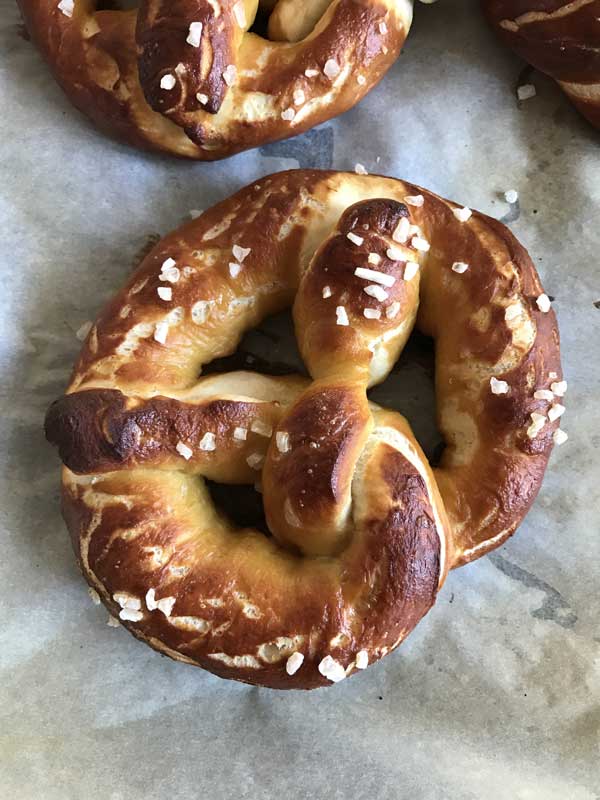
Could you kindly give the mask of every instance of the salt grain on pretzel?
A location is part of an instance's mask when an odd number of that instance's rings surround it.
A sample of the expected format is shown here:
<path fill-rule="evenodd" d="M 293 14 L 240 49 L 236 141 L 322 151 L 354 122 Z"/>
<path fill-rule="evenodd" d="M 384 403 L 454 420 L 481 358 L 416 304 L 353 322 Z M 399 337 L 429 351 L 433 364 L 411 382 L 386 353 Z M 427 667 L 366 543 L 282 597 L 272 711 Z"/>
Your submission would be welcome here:
<path fill-rule="evenodd" d="M 474 212 L 474 224 L 466 226 L 453 216 L 451 203 L 401 181 L 371 176 L 298 170 L 276 175 L 248 188 L 163 239 L 98 319 L 82 350 L 67 393 L 49 409 L 45 430 L 63 458 L 63 507 L 84 574 L 114 616 L 150 646 L 174 658 L 244 682 L 279 688 L 331 686 L 392 652 L 430 609 L 449 569 L 472 560 L 502 544 L 519 525 L 537 494 L 552 447 L 568 438 L 558 427 L 566 385 L 561 376 L 555 316 L 535 310 L 540 281 L 526 252 L 502 223 Z M 437 468 L 431 468 L 403 416 L 371 402 L 367 390 L 387 377 L 415 325 L 436 342 L 437 414 L 448 445 Z M 203 366 L 229 354 L 245 332 L 292 302 L 300 354 L 313 381 L 299 376 L 273 377 L 246 371 L 202 376 Z M 419 279 L 402 280 L 406 262 L 382 260 L 383 271 L 365 268 L 367 252 L 385 252 L 406 213 L 405 196 L 423 195 L 419 221 L 437 245 L 420 256 Z M 236 529 L 225 509 L 216 508 L 204 480 L 259 487 L 270 537 L 250 528 Z M 203 262 L 177 284 L 177 307 L 164 318 L 164 302 L 156 292 L 157 267 L 172 252 L 180 264 Z M 448 266 L 467 251 L 478 255 L 468 283 L 451 278 Z M 236 264 L 253 255 L 242 281 L 232 281 L 227 268 L 235 248 Z M 169 335 L 156 342 L 153 335 L 158 324 L 171 324 Z M 365 240 L 359 247 L 346 236 L 354 230 Z M 325 286 L 339 302 L 323 300 Z"/>

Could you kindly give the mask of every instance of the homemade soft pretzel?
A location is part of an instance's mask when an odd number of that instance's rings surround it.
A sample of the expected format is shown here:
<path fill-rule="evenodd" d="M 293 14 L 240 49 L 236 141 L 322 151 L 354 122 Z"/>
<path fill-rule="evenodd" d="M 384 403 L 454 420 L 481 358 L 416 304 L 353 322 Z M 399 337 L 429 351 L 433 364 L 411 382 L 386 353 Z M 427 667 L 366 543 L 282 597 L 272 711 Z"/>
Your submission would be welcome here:
<path fill-rule="evenodd" d="M 600 129 L 600 0 L 484 0 L 484 8 L 489 19 L 504 41 L 523 58 L 541 71 L 554 78 L 579 110 L 595 126 Z"/>
<path fill-rule="evenodd" d="M 297 134 L 352 107 L 383 77 L 401 50 L 412 20 L 412 0 L 147 0 L 141 0 L 138 10 L 98 10 L 95 0 L 18 0 L 30 33 L 71 101 L 104 130 L 136 145 L 203 160 L 218 159 L 252 147 Z M 268 14 L 268 39 L 250 31 L 258 11 Z"/>
<path fill-rule="evenodd" d="M 312 688 L 339 680 L 394 650 L 430 608 L 449 568 L 477 558 L 505 541 L 517 528 L 537 494 L 553 444 L 565 438 L 557 423 L 566 386 L 562 380 L 556 319 L 528 255 L 503 224 L 401 181 L 382 177 L 300 170 L 276 174 L 246 188 L 160 241 L 90 331 L 66 394 L 49 409 L 45 430 L 63 458 L 63 510 L 85 578 L 134 635 L 163 653 L 229 678 L 276 688 Z M 432 469 L 401 415 L 368 402 L 367 389 L 387 376 L 415 325 L 435 340 L 438 425 L 447 445 L 439 467 Z M 241 372 L 198 378 L 203 365 L 234 350 L 244 332 L 292 303 L 300 351 L 313 379 L 279 378 Z M 202 477 L 225 483 L 261 483 L 271 539 L 255 530 L 238 530 L 212 503 Z"/>

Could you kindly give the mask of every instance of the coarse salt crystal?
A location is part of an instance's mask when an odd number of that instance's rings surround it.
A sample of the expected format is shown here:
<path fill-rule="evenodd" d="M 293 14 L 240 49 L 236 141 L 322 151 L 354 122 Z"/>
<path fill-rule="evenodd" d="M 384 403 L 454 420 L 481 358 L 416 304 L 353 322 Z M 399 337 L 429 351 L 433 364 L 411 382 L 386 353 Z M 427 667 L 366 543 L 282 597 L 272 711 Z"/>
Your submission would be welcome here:
<path fill-rule="evenodd" d="M 347 235 L 347 239 L 351 241 L 354 245 L 360 246 L 364 243 L 364 238 L 357 235 L 350 231 Z"/>
<path fill-rule="evenodd" d="M 74 0 L 60 0 L 57 6 L 61 13 L 67 17 L 71 18 L 73 14 L 74 8 Z"/>
<path fill-rule="evenodd" d="M 186 42 L 196 48 L 200 47 L 203 26 L 203 22 L 191 22 L 189 26 L 188 37 L 187 35 Z"/>
<path fill-rule="evenodd" d="M 245 441 L 247 438 L 248 429 L 244 427 L 235 426 L 233 433 L 233 438 L 239 441 Z"/>
<path fill-rule="evenodd" d="M 403 278 L 405 281 L 409 281 L 416 276 L 419 270 L 419 264 L 412 261 L 408 261 L 405 266 L 404 274 Z"/>
<path fill-rule="evenodd" d="M 233 12 L 237 23 L 240 28 L 245 29 L 247 24 L 245 8 L 243 0 L 238 0 L 233 7 Z"/>
<path fill-rule="evenodd" d="M 169 330 L 169 325 L 165 321 L 156 323 L 153 336 L 154 340 L 163 345 L 166 343 L 167 338 Z"/>
<path fill-rule="evenodd" d="M 193 450 L 191 448 L 181 441 L 179 441 L 176 446 L 176 451 L 187 460 L 191 458 L 193 454 Z"/>
<path fill-rule="evenodd" d="M 355 275 L 360 278 L 366 280 L 389 287 L 393 286 L 396 280 L 394 276 L 384 273 L 380 271 L 372 270 L 368 268 L 359 267 L 354 270 Z"/>
<path fill-rule="evenodd" d="M 204 93 L 199 92 L 195 95 L 197 99 L 201 105 L 205 105 L 208 103 L 209 99 L 208 95 Z"/>
<path fill-rule="evenodd" d="M 554 395 L 552 391 L 545 389 L 541 389 L 535 391 L 533 395 L 534 399 L 545 400 L 551 401 L 554 399 Z"/>
<path fill-rule="evenodd" d="M 146 605 L 149 611 L 153 611 L 157 609 L 158 605 L 155 596 L 155 589 L 151 588 L 147 592 L 145 598 Z"/>
<path fill-rule="evenodd" d="M 563 397 L 567 390 L 567 381 L 564 380 L 560 381 L 551 383 L 550 388 L 555 395 L 559 397 Z"/>
<path fill-rule="evenodd" d="M 386 312 L 386 317 L 389 319 L 394 319 L 400 311 L 400 303 L 396 301 L 391 304 L 387 307 Z"/>
<path fill-rule="evenodd" d="M 251 431 L 260 435 L 267 438 L 272 436 L 272 426 L 266 423 L 259 419 L 254 419 L 251 424 Z"/>
<path fill-rule="evenodd" d="M 304 73 L 306 77 L 311 78 L 316 77 L 320 74 L 319 70 L 312 68 L 307 68 Z"/>
<path fill-rule="evenodd" d="M 230 262 L 228 266 L 229 272 L 231 277 L 234 278 L 238 277 L 240 273 L 241 269 L 241 265 L 235 262 Z"/>
<path fill-rule="evenodd" d="M 452 265 L 452 269 L 455 273 L 462 274 L 468 270 L 469 266 L 466 262 L 454 262 Z"/>
<path fill-rule="evenodd" d="M 566 410 L 564 406 L 558 403 L 554 403 L 548 411 L 548 418 L 552 423 L 558 419 L 563 415 Z"/>
<path fill-rule="evenodd" d="M 209 452 L 216 450 L 216 438 L 214 432 L 205 432 L 205 433 L 200 441 L 199 446 L 200 450 Z"/>
<path fill-rule="evenodd" d="M 392 234 L 392 239 L 397 242 L 402 244 L 406 243 L 407 240 L 410 233 L 410 223 L 408 218 L 402 217 L 398 223 Z"/>
<path fill-rule="evenodd" d="M 519 197 L 518 192 L 514 190 L 509 190 L 504 193 L 505 200 L 510 204 L 512 204 L 516 203 Z"/>
<path fill-rule="evenodd" d="M 422 207 L 424 204 L 424 196 L 420 194 L 412 196 L 404 196 L 404 202 L 409 205 L 416 207 Z"/>
<path fill-rule="evenodd" d="M 359 175 L 368 175 L 368 172 L 364 165 L 360 163 L 356 163 L 354 169 L 355 173 Z"/>
<path fill-rule="evenodd" d="M 287 674 L 291 676 L 295 674 L 300 668 L 304 660 L 304 655 L 299 652 L 295 652 L 290 655 L 286 662 L 286 670 Z"/>
<path fill-rule="evenodd" d="M 325 300 L 326 299 L 330 298 L 332 295 L 332 291 L 329 285 L 322 288 L 322 296 Z"/>
<path fill-rule="evenodd" d="M 430 243 L 422 237 L 418 236 L 414 236 L 411 241 L 411 245 L 417 250 L 423 252 L 428 252 L 430 249 Z"/>
<path fill-rule="evenodd" d="M 334 682 L 338 682 L 342 680 L 346 677 L 345 670 L 341 664 L 328 655 L 319 663 L 318 668 L 319 672 L 330 681 Z"/>
<path fill-rule="evenodd" d="M 143 612 L 138 610 L 133 610 L 129 608 L 122 608 L 119 614 L 120 619 L 127 621 L 131 621 L 135 622 L 140 621 L 143 617 Z"/>
<path fill-rule="evenodd" d="M 157 601 L 157 607 L 167 618 L 171 616 L 172 611 L 176 601 L 176 598 L 172 596 L 161 598 L 161 599 Z"/>
<path fill-rule="evenodd" d="M 344 306 L 336 306 L 336 324 L 342 326 L 349 326 L 349 319 L 346 310 Z"/>
<path fill-rule="evenodd" d="M 386 251 L 386 255 L 390 260 L 395 261 L 401 261 L 405 259 L 405 254 L 403 250 L 399 248 L 394 246 L 390 246 Z"/>
<path fill-rule="evenodd" d="M 496 395 L 500 395 L 508 393 L 509 389 L 509 384 L 505 381 L 496 379 L 494 376 L 490 380 L 490 388 L 492 393 Z"/>
<path fill-rule="evenodd" d="M 95 605 L 99 605 L 101 604 L 101 600 L 99 595 L 97 591 L 92 587 L 88 587 L 88 594 L 94 604 Z"/>
<path fill-rule="evenodd" d="M 234 257 L 238 262 L 242 263 L 245 259 L 251 252 L 251 248 L 245 248 L 235 243 L 232 248 L 232 253 Z"/>
<path fill-rule="evenodd" d="M 157 293 L 160 299 L 167 301 L 172 301 L 172 288 L 170 287 L 159 286 L 157 289 Z"/>
<path fill-rule="evenodd" d="M 355 660 L 355 665 L 357 669 L 363 669 L 367 668 L 369 661 L 369 655 L 366 650 L 362 650 L 357 653 Z"/>
<path fill-rule="evenodd" d="M 472 211 L 467 207 L 463 207 L 461 208 L 457 208 L 453 209 L 453 213 L 457 220 L 461 222 L 465 222 L 469 220 L 472 215 Z"/>
<path fill-rule="evenodd" d="M 323 70 L 324 75 L 332 81 L 340 72 L 341 68 L 338 62 L 334 59 L 330 58 L 325 63 Z"/>
<path fill-rule="evenodd" d="M 259 470 L 264 462 L 264 455 L 257 453 L 251 453 L 246 459 L 247 464 L 254 470 Z"/>
<path fill-rule="evenodd" d="M 279 452 L 284 453 L 288 452 L 291 448 L 289 437 L 289 433 L 282 431 L 278 431 L 276 434 L 276 446 Z"/>
<path fill-rule="evenodd" d="M 517 96 L 520 101 L 530 99 L 536 95 L 536 89 L 534 85 L 530 84 L 525 84 L 517 87 Z"/>
<path fill-rule="evenodd" d="M 306 101 L 305 92 L 299 88 L 294 90 L 293 95 L 293 101 L 295 106 L 300 106 Z"/>
<path fill-rule="evenodd" d="M 162 76 L 160 83 L 160 88 L 165 90 L 169 90 L 173 89 L 176 84 L 176 80 L 175 76 L 169 73 Z"/>
<path fill-rule="evenodd" d="M 551 302 L 548 296 L 544 292 L 536 299 L 536 303 L 539 309 L 542 313 L 546 313 L 550 310 L 551 306 Z"/>
<path fill-rule="evenodd" d="M 77 329 L 76 334 L 76 338 L 80 341 L 84 341 L 87 337 L 93 326 L 93 323 L 90 321 L 86 321 Z"/>
<path fill-rule="evenodd" d="M 294 109 L 290 107 L 281 112 L 281 118 L 286 121 L 292 121 L 294 118 L 296 113 Z"/>
<path fill-rule="evenodd" d="M 360 74 L 358 74 L 357 79 L 356 79 L 358 84 L 361 85 L 361 86 L 366 84 L 366 79 L 364 75 Z"/>
<path fill-rule="evenodd" d="M 374 284 L 365 287 L 363 290 L 366 294 L 380 301 L 384 301 L 388 298 L 388 294 L 382 286 Z"/>
<path fill-rule="evenodd" d="M 374 265 L 378 265 L 381 261 L 382 259 L 380 255 L 376 253 L 372 252 L 370 252 L 368 256 L 368 263 Z"/>
<path fill-rule="evenodd" d="M 366 308 L 362 311 L 366 319 L 381 319 L 381 309 Z"/>
<path fill-rule="evenodd" d="M 568 440 L 568 436 L 566 432 L 559 428 L 553 434 L 553 440 L 556 445 L 561 445 Z"/>
<path fill-rule="evenodd" d="M 387 26 L 384 20 L 380 21 L 378 26 L 380 34 L 385 35 L 387 32 Z"/>
<path fill-rule="evenodd" d="M 231 86 L 235 85 L 237 78 L 237 70 L 235 65 L 231 64 L 226 66 L 226 67 L 222 74 L 223 79 L 227 86 L 231 87 Z"/>

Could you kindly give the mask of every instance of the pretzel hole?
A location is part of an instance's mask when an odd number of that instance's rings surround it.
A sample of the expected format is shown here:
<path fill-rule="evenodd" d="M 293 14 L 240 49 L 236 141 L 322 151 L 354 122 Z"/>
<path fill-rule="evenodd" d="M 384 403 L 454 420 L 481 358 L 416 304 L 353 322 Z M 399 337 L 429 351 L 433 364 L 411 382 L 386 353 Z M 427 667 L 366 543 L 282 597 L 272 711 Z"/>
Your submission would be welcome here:
<path fill-rule="evenodd" d="M 204 479 L 205 485 L 215 506 L 220 514 L 227 519 L 238 529 L 244 529 L 251 528 L 259 531 L 268 537 L 272 537 L 265 518 L 262 496 L 254 487 L 246 485 L 225 485 Z"/>

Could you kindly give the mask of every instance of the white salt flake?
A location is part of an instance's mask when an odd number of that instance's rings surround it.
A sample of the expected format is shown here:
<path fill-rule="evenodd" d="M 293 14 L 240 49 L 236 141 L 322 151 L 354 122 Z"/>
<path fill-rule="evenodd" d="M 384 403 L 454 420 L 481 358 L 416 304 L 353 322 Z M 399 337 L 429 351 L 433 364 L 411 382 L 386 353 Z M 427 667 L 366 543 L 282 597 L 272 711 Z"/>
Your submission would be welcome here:
<path fill-rule="evenodd" d="M 94 324 L 90 321 L 86 321 L 77 329 L 76 334 L 76 338 L 80 341 L 84 341 L 87 337 Z"/>
<path fill-rule="evenodd" d="M 92 587 L 88 587 L 88 594 L 94 604 L 95 605 L 99 605 L 101 604 L 101 600 L 99 595 L 97 591 Z"/>
<path fill-rule="evenodd" d="M 247 464 L 254 470 L 259 470 L 264 462 L 264 455 L 257 453 L 251 453 L 246 459 Z"/>
<path fill-rule="evenodd" d="M 176 446 L 176 450 L 181 456 L 187 460 L 191 458 L 193 454 L 193 450 L 191 448 L 181 441 L 179 441 Z"/>
<path fill-rule="evenodd" d="M 199 446 L 200 450 L 207 452 L 210 452 L 216 450 L 216 438 L 214 432 L 205 432 L 205 433 L 200 441 Z"/>
<path fill-rule="evenodd" d="M 563 397 L 567 390 L 567 381 L 563 380 L 562 381 L 552 382 L 550 388 L 557 397 Z"/>
<path fill-rule="evenodd" d="M 119 613 L 120 619 L 127 621 L 131 621 L 135 622 L 140 621 L 143 617 L 143 612 L 138 610 L 134 610 L 127 608 L 122 608 Z"/>
<path fill-rule="evenodd" d="M 517 304 L 512 304 L 506 307 L 505 312 L 505 321 L 509 322 L 521 316 L 522 310 L 520 304 L 516 303 Z"/>
<path fill-rule="evenodd" d="M 347 239 L 357 246 L 361 246 L 364 242 L 364 238 L 359 236 L 352 232 L 347 233 Z"/>
<path fill-rule="evenodd" d="M 329 285 L 322 288 L 322 296 L 325 300 L 326 299 L 330 298 L 332 295 L 332 291 Z"/>
<path fill-rule="evenodd" d="M 349 326 L 349 319 L 346 310 L 344 306 L 336 306 L 336 324 L 342 326 Z"/>
<path fill-rule="evenodd" d="M 517 87 L 517 96 L 520 101 L 527 100 L 533 98 L 536 94 L 536 89 L 534 85 L 530 84 L 525 84 Z"/>
<path fill-rule="evenodd" d="M 406 217 L 402 217 L 398 223 L 392 234 L 392 239 L 398 243 L 405 244 L 410 234 L 410 227 L 411 227 L 409 219 Z"/>
<path fill-rule="evenodd" d="M 511 204 L 515 204 L 518 200 L 519 196 L 518 192 L 515 190 L 509 190 L 504 193 L 504 197 L 507 203 Z"/>
<path fill-rule="evenodd" d="M 422 207 L 424 204 L 424 196 L 420 194 L 412 196 L 404 196 L 404 202 L 409 205 L 416 207 Z"/>
<path fill-rule="evenodd" d="M 236 20 L 237 24 L 241 29 L 245 29 L 247 25 L 247 20 L 246 16 L 245 7 L 243 0 L 238 0 L 233 7 L 233 13 Z"/>
<path fill-rule="evenodd" d="M 380 301 L 384 301 L 388 298 L 388 294 L 383 287 L 379 285 L 373 284 L 365 287 L 363 290 L 367 295 L 376 299 Z"/>
<path fill-rule="evenodd" d="M 323 70 L 324 75 L 332 81 L 340 72 L 341 68 L 338 62 L 334 59 L 331 58 L 326 61 Z"/>
<path fill-rule="evenodd" d="M 279 452 L 284 453 L 289 452 L 291 448 L 289 437 L 289 433 L 284 431 L 278 431 L 276 434 L 276 446 Z"/>
<path fill-rule="evenodd" d="M 364 165 L 360 163 L 356 163 L 354 169 L 355 173 L 359 175 L 368 175 L 368 172 Z"/>
<path fill-rule="evenodd" d="M 304 661 L 304 655 L 299 652 L 295 652 L 290 655 L 286 662 L 286 671 L 288 675 L 292 676 L 299 670 L 302 665 Z"/>
<path fill-rule="evenodd" d="M 302 89 L 298 88 L 293 91 L 293 101 L 294 105 L 299 106 L 305 103 L 306 98 L 305 93 Z"/>
<path fill-rule="evenodd" d="M 386 317 L 389 319 L 394 319 L 398 314 L 400 310 L 401 306 L 399 302 L 393 302 L 387 307 L 386 312 Z"/>
<path fill-rule="evenodd" d="M 175 86 L 177 81 L 174 75 L 169 73 L 164 75 L 163 75 L 160 81 L 160 88 L 166 90 L 172 90 Z"/>
<path fill-rule="evenodd" d="M 452 265 L 452 269 L 455 273 L 462 274 L 468 270 L 469 266 L 466 262 L 454 262 Z"/>
<path fill-rule="evenodd" d="M 116 618 L 111 615 L 110 615 L 107 620 L 107 625 L 110 627 L 120 627 L 120 623 L 119 622 Z"/>
<path fill-rule="evenodd" d="M 405 266 L 404 274 L 403 278 L 405 281 L 409 281 L 416 276 L 419 270 L 419 264 L 412 261 L 408 261 Z"/>
<path fill-rule="evenodd" d="M 381 309 L 365 308 L 363 311 L 365 318 L 370 319 L 381 319 Z"/>
<path fill-rule="evenodd" d="M 345 670 L 341 664 L 328 655 L 319 663 L 318 668 L 319 672 L 330 681 L 334 682 L 338 682 L 342 680 L 346 677 Z"/>
<path fill-rule="evenodd" d="M 358 74 L 356 79 L 358 84 L 362 86 L 366 84 L 366 79 L 364 75 L 360 74 Z"/>
<path fill-rule="evenodd" d="M 388 287 L 393 286 L 396 280 L 394 276 L 389 275 L 380 271 L 373 270 L 366 268 L 360 267 L 355 269 L 354 273 L 357 277 Z"/>
<path fill-rule="evenodd" d="M 200 47 L 203 26 L 203 22 L 191 22 L 189 26 L 188 37 L 187 35 L 186 42 L 196 48 Z"/>
<path fill-rule="evenodd" d="M 172 596 L 161 598 L 161 599 L 157 601 L 157 607 L 167 618 L 170 617 L 174 606 L 176 602 L 176 598 Z"/>
<path fill-rule="evenodd" d="M 233 435 L 233 439 L 240 441 L 245 441 L 247 438 L 248 428 L 238 426 L 234 428 Z"/>
<path fill-rule="evenodd" d="M 149 611 L 153 611 L 157 609 L 158 605 L 155 596 L 155 589 L 151 588 L 147 592 L 145 598 L 146 605 Z"/>
<path fill-rule="evenodd" d="M 355 660 L 355 665 L 357 669 L 363 669 L 367 668 L 369 661 L 369 655 L 366 650 L 362 650 L 357 653 Z"/>
<path fill-rule="evenodd" d="M 234 64 L 228 64 L 222 74 L 223 79 L 227 86 L 231 87 L 236 84 L 237 76 L 237 70 Z"/>
<path fill-rule="evenodd" d="M 237 261 L 241 264 L 252 251 L 252 249 L 243 247 L 235 243 L 232 248 L 232 253 L 236 261 Z"/>
<path fill-rule="evenodd" d="M 241 265 L 238 263 L 234 262 L 230 262 L 228 266 L 229 272 L 231 277 L 235 279 L 240 273 L 241 269 Z"/>
<path fill-rule="evenodd" d="M 547 313 L 551 308 L 551 302 L 548 296 L 544 292 L 536 299 L 536 303 L 539 309 L 543 313 Z"/>
<path fill-rule="evenodd" d="M 70 18 L 73 16 L 74 6 L 74 0 L 60 0 L 57 7 L 61 12 L 65 16 Z"/>
<path fill-rule="evenodd" d="M 379 30 L 379 32 L 383 35 L 385 35 L 388 31 L 386 24 L 384 20 L 380 21 L 378 26 Z"/>
<path fill-rule="evenodd" d="M 159 286 L 157 289 L 157 293 L 160 299 L 164 301 L 172 301 L 172 288 L 170 287 Z"/>
<path fill-rule="evenodd" d="M 414 236 L 411 241 L 412 247 L 419 251 L 424 252 L 428 252 L 430 249 L 430 243 L 422 237 L 418 236 Z"/>
<path fill-rule="evenodd" d="M 552 423 L 558 419 L 563 415 L 566 410 L 564 406 L 558 403 L 554 403 L 548 411 L 548 418 Z"/>
<path fill-rule="evenodd" d="M 167 322 L 164 321 L 156 323 L 153 336 L 154 340 L 161 344 L 165 345 L 167 339 L 169 330 L 169 326 Z"/>
<path fill-rule="evenodd" d="M 505 381 L 496 379 L 495 377 L 491 377 L 490 382 L 490 387 L 492 394 L 498 395 L 507 394 L 509 390 L 509 384 Z"/>
<path fill-rule="evenodd" d="M 453 213 L 457 220 L 461 222 L 465 222 L 469 220 L 472 215 L 471 209 L 467 207 L 463 207 L 461 208 L 457 208 L 453 209 Z"/>
<path fill-rule="evenodd" d="M 554 399 L 554 393 L 547 389 L 541 389 L 535 391 L 533 395 L 534 399 L 544 400 L 551 401 Z"/>
<path fill-rule="evenodd" d="M 304 73 L 306 77 L 311 78 L 317 77 L 321 74 L 319 70 L 312 68 L 307 68 Z"/>
<path fill-rule="evenodd" d="M 395 261 L 403 261 L 405 258 L 405 254 L 403 250 L 399 248 L 394 246 L 390 246 L 386 251 L 386 255 L 390 260 Z"/>
<path fill-rule="evenodd" d="M 259 419 L 254 419 L 251 424 L 251 431 L 261 436 L 268 438 L 272 436 L 272 426 L 266 423 Z"/>
<path fill-rule="evenodd" d="M 382 258 L 379 254 L 372 252 L 370 252 L 368 256 L 368 263 L 373 265 L 377 265 L 381 262 Z"/>
<path fill-rule="evenodd" d="M 296 113 L 294 109 L 290 107 L 281 112 L 281 118 L 286 121 L 292 121 L 294 118 Z"/>
<path fill-rule="evenodd" d="M 560 446 L 568 440 L 568 434 L 560 428 L 553 432 L 553 440 L 555 444 Z"/>

